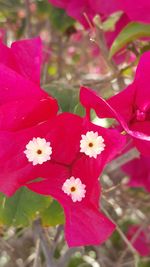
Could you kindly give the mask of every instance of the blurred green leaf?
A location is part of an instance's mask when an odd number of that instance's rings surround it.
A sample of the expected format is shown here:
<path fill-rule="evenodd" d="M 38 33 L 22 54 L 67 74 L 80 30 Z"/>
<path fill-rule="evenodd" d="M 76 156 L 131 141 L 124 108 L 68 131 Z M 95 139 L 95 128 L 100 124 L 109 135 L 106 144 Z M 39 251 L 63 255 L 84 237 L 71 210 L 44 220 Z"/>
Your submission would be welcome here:
<path fill-rule="evenodd" d="M 79 103 L 75 106 L 74 111 L 74 112 L 77 116 L 78 115 L 82 117 L 85 116 L 85 110 L 83 106 Z"/>
<path fill-rule="evenodd" d="M 52 95 L 52 96 L 56 98 L 60 107 L 63 112 L 73 112 L 76 105 L 77 105 L 78 101 L 78 90 L 75 91 L 73 88 L 66 88 L 63 84 L 61 87 L 57 85 L 58 86 L 53 85 L 49 85 L 47 86 L 43 86 L 45 90 L 46 91 Z"/>
<path fill-rule="evenodd" d="M 144 262 L 144 259 L 143 262 L 141 258 L 141 261 L 138 263 L 138 267 L 150 267 L 150 260 Z"/>
<path fill-rule="evenodd" d="M 50 6 L 50 19 L 52 24 L 55 28 L 61 32 L 65 32 L 69 27 L 73 25 L 75 21 L 71 18 L 72 17 L 67 16 L 66 12 L 62 9 L 57 8 L 51 5 Z"/>
<path fill-rule="evenodd" d="M 126 45 L 131 42 L 139 38 L 145 37 L 149 37 L 150 35 L 150 25 L 148 24 L 144 24 L 135 22 L 131 22 L 125 27 L 124 28 L 119 34 L 113 43 L 110 49 L 109 56 L 111 57 L 115 54 Z"/>
<path fill-rule="evenodd" d="M 41 216 L 42 217 L 42 221 L 45 226 L 49 225 L 52 226 L 56 226 L 58 224 L 64 224 L 64 214 L 63 209 L 57 201 L 53 200 L 53 201 L 46 210 L 44 210 Z"/>
<path fill-rule="evenodd" d="M 47 208 L 48 207 L 51 200 L 51 199 L 52 198 L 39 195 L 33 192 L 28 190 L 28 189 L 24 187 L 22 188 L 16 192 L 16 194 L 9 198 L 1 194 L 0 197 L 0 223 L 9 226 L 26 226 L 31 223 L 33 219 L 40 215 L 40 212 Z"/>

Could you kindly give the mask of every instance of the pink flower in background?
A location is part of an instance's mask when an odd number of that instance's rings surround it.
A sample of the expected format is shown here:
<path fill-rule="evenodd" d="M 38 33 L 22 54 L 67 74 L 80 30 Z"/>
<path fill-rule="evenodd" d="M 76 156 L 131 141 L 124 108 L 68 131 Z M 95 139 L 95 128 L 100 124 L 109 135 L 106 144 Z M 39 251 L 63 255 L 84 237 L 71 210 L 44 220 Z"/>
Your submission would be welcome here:
<path fill-rule="evenodd" d="M 102 20 L 104 20 L 109 16 L 115 12 L 120 11 L 124 12 L 128 17 L 130 21 L 134 21 L 146 23 L 150 23 L 150 1 L 148 0 L 137 0 L 135 6 L 135 3 L 129 0 L 95 0 L 93 3 L 93 0 L 49 0 L 50 4 L 51 3 L 55 6 L 60 8 L 65 9 L 66 13 L 70 16 L 77 20 L 87 28 L 89 28 L 89 26 L 83 15 L 85 12 L 92 24 L 92 21 L 93 17 L 97 14 L 101 16 Z"/>
<path fill-rule="evenodd" d="M 99 117 L 114 118 L 118 120 L 122 127 L 127 133 L 133 137 L 134 144 L 142 154 L 146 156 L 150 156 L 150 103 L 150 96 L 149 85 L 150 79 L 149 75 L 150 61 L 150 52 L 147 52 L 142 55 L 139 63 L 137 69 L 136 73 L 135 78 L 132 84 L 122 91 L 116 95 L 107 100 L 107 102 L 97 95 L 91 90 L 87 88 L 81 88 L 80 99 L 82 104 L 88 111 L 92 108 L 94 109 Z"/>
<path fill-rule="evenodd" d="M 140 230 L 141 225 L 131 225 L 133 226 L 129 226 L 127 233 L 127 238 L 131 241 L 136 235 L 137 232 L 137 236 L 133 242 L 133 245 L 134 247 L 138 252 L 141 256 L 145 257 L 150 255 L 150 226 L 146 228 Z M 139 235 L 138 233 L 139 230 Z"/>
<path fill-rule="evenodd" d="M 41 165 L 37 165 L 36 171 L 40 177 L 45 178 L 45 180 L 38 182 L 28 183 L 28 188 L 38 193 L 46 195 L 50 195 L 59 201 L 64 208 L 66 219 L 66 224 L 65 228 L 67 241 L 70 246 L 76 246 L 94 244 L 99 244 L 105 241 L 114 230 L 114 226 L 99 210 L 99 205 L 100 191 L 98 179 L 99 176 L 107 162 L 111 160 L 123 146 L 126 140 L 115 130 L 110 130 L 95 125 L 84 119 L 72 114 L 64 113 L 55 118 L 49 127 L 49 131 L 45 137 L 45 138 L 51 145 L 52 149 L 51 160 Z"/>
<path fill-rule="evenodd" d="M 128 186 L 133 187 L 141 187 L 145 188 L 149 193 L 150 191 L 150 157 L 145 157 L 141 155 L 141 157 L 137 159 L 135 159 L 129 162 L 122 166 L 122 170 L 129 175 L 130 179 L 128 183 Z"/>

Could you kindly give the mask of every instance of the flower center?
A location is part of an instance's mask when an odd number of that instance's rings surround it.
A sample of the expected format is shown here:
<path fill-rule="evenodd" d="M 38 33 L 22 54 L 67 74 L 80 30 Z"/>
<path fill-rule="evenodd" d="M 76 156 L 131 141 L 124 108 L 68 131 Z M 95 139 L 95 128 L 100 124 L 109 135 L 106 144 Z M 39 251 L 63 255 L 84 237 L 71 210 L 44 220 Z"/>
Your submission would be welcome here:
<path fill-rule="evenodd" d="M 93 147 L 93 143 L 91 141 L 89 144 L 89 147 Z"/>
<path fill-rule="evenodd" d="M 45 138 L 36 137 L 38 138 L 33 137 L 33 139 L 29 141 L 29 142 L 26 146 L 26 150 L 24 152 L 27 158 L 27 160 L 33 164 L 33 166 L 38 164 L 42 164 L 47 161 L 51 159 L 52 149 L 50 142 L 47 142 Z"/>
<path fill-rule="evenodd" d="M 72 191 L 70 192 L 75 192 L 76 190 L 76 189 L 73 185 L 70 190 Z"/>
<path fill-rule="evenodd" d="M 104 140 L 102 136 L 98 134 L 98 132 L 89 131 L 85 133 L 87 134 L 81 135 L 80 146 L 80 152 L 83 153 L 91 158 L 93 158 L 92 157 L 96 159 L 98 155 L 100 155 L 105 148 L 105 145 Z"/>
<path fill-rule="evenodd" d="M 82 183 L 83 182 L 79 179 L 81 178 L 76 178 L 73 176 L 71 177 L 64 182 L 62 186 L 62 191 L 69 196 L 70 196 L 73 202 L 82 201 L 83 198 L 85 198 L 86 190 L 86 185 Z"/>
<path fill-rule="evenodd" d="M 42 154 L 42 150 L 40 149 L 38 149 L 37 152 L 38 155 Z"/>

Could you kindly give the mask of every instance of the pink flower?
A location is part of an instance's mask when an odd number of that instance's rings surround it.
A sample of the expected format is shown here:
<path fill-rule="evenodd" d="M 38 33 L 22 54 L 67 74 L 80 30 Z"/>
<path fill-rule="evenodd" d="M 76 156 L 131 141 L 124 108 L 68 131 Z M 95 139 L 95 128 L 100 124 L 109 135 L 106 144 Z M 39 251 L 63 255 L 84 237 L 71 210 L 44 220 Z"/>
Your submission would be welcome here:
<path fill-rule="evenodd" d="M 125 139 L 115 130 L 106 129 L 95 125 L 91 123 L 86 119 L 81 118 L 75 115 L 67 113 L 60 114 L 54 120 L 49 123 L 48 132 L 44 137 L 51 145 L 52 149 L 51 160 L 39 165 L 34 169 L 40 177 L 45 178 L 43 181 L 30 183 L 28 184 L 28 188 L 40 194 L 50 195 L 59 201 L 63 207 L 65 212 L 66 222 L 65 228 L 67 243 L 68 241 L 69 246 L 75 246 L 95 244 L 95 245 L 104 242 L 113 231 L 115 227 L 99 210 L 100 186 L 98 180 L 99 176 L 107 162 L 115 156 L 125 143 Z M 21 150 L 23 150 L 25 145 L 23 145 Z"/>
<path fill-rule="evenodd" d="M 130 240 L 135 237 L 139 230 L 139 233 L 135 239 L 133 243 L 134 248 L 136 249 L 141 256 L 149 256 L 150 254 L 150 227 L 145 228 L 140 230 L 140 225 L 133 225 L 128 228 L 127 237 Z"/>
<path fill-rule="evenodd" d="M 150 191 L 150 158 L 141 155 L 141 157 L 137 159 L 135 159 L 129 162 L 122 166 L 122 170 L 129 175 L 130 179 L 128 183 L 128 186 L 133 187 L 141 187 L 145 188 L 149 193 Z"/>
<path fill-rule="evenodd" d="M 82 104 L 88 111 L 92 108 L 94 109 L 99 117 L 114 118 L 118 120 L 125 132 L 132 136 L 134 141 L 134 144 L 142 154 L 146 156 L 150 156 L 150 127 L 149 114 L 150 100 L 149 81 L 150 83 L 149 72 L 150 52 L 145 52 L 142 56 L 138 65 L 136 73 L 135 78 L 132 84 L 122 91 L 116 95 L 107 100 L 107 102 L 97 95 L 91 90 L 87 88 L 81 88 L 80 99 Z"/>
<path fill-rule="evenodd" d="M 51 195 L 59 201 L 64 207 L 66 218 L 66 237 L 70 246 L 89 244 L 98 244 L 107 239 L 114 229 L 114 225 L 99 211 L 98 205 L 100 192 L 98 178 L 105 165 L 118 151 L 123 146 L 124 142 L 123 138 L 114 130 L 109 130 L 96 126 L 85 120 L 77 116 L 69 114 L 62 114 L 47 121 L 35 125 L 12 132 L 0 131 L 0 143 L 1 147 L 0 162 L 1 173 L 0 176 L 0 190 L 5 194 L 10 195 L 15 192 L 18 188 L 39 177 L 46 178 L 42 182 L 29 184 L 29 188 L 41 194 Z M 81 221 L 84 215 L 84 223 Z M 70 182 L 74 182 L 70 187 Z"/>

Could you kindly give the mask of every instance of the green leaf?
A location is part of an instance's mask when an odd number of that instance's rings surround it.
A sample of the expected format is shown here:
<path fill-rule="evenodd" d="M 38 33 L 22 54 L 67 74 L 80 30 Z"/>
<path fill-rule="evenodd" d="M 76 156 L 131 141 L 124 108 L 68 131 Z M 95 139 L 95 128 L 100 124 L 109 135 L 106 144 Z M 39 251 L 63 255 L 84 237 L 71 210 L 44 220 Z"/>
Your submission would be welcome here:
<path fill-rule="evenodd" d="M 76 105 L 77 105 L 78 101 L 78 90 L 74 90 L 73 88 L 65 88 L 67 87 L 63 85 L 62 84 L 60 89 L 60 85 L 53 85 L 49 86 L 49 85 L 47 86 L 43 86 L 45 90 L 46 91 L 51 94 L 54 98 L 56 98 L 60 107 L 63 112 L 73 112 Z"/>
<path fill-rule="evenodd" d="M 137 38 L 148 37 L 150 36 L 150 25 L 148 24 L 144 24 L 135 22 L 131 22 L 125 27 L 124 28 L 119 34 L 113 43 L 110 49 L 110 50 L 109 54 L 110 58 L 126 45 L 131 42 L 137 39 Z"/>
<path fill-rule="evenodd" d="M 0 224 L 3 224 L 9 226 L 26 226 L 31 223 L 33 219 L 40 215 L 41 211 L 45 210 L 49 205 L 51 198 L 39 195 L 33 192 L 28 190 L 28 189 L 24 187 L 22 188 L 16 192 L 16 194 L 9 198 L 1 194 L 0 197 Z"/>
<path fill-rule="evenodd" d="M 45 226 L 49 225 L 52 226 L 56 226 L 58 224 L 64 224 L 64 214 L 63 209 L 57 201 L 53 200 L 53 201 L 46 210 L 43 211 L 42 216 L 42 221 Z"/>

